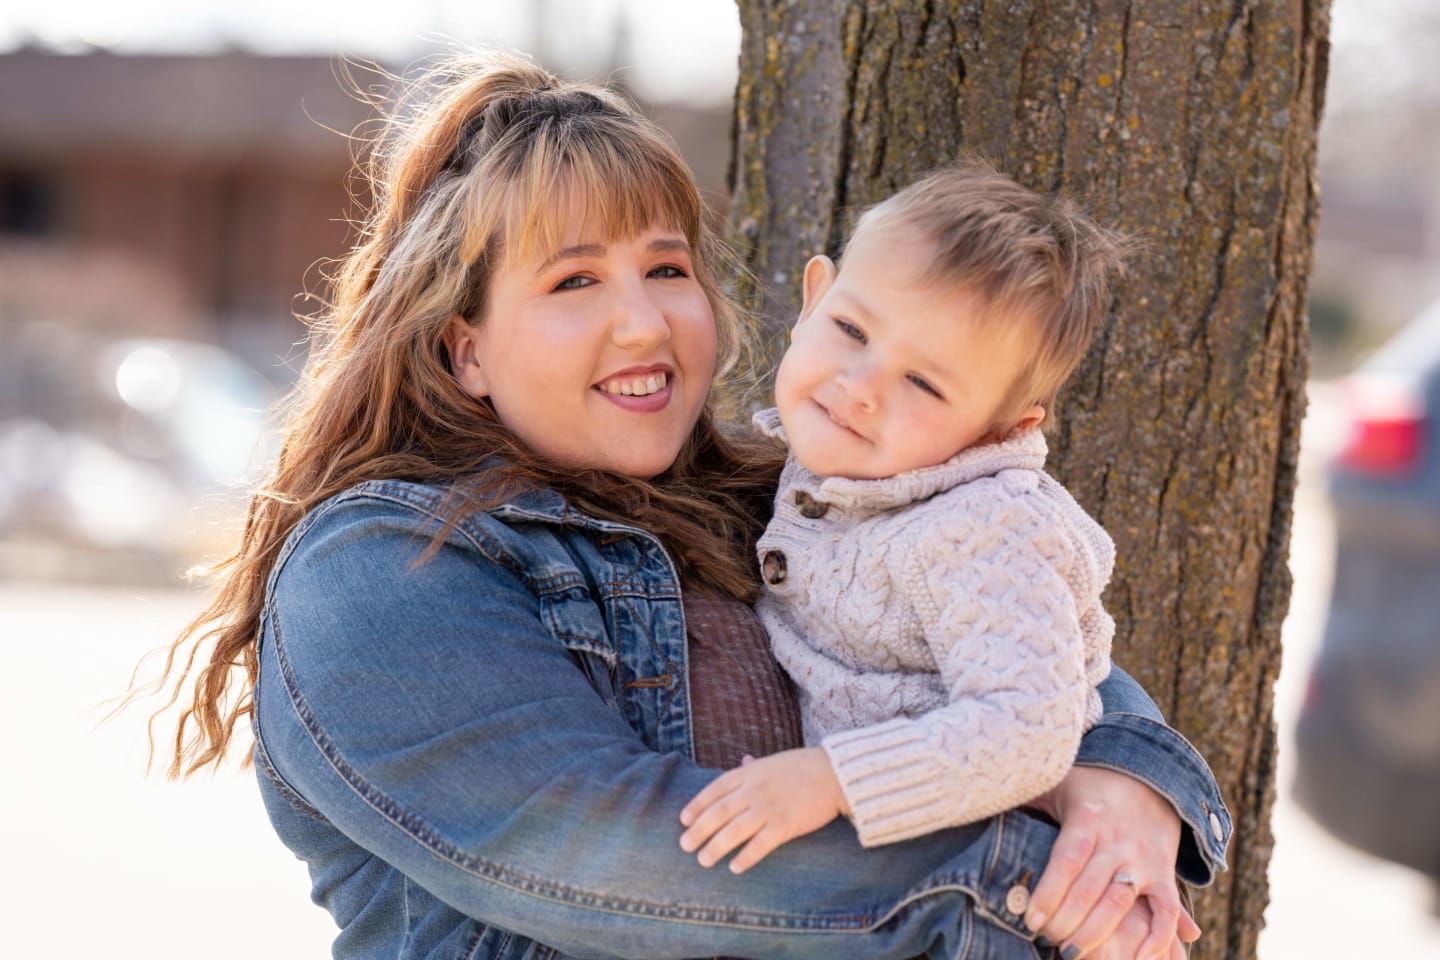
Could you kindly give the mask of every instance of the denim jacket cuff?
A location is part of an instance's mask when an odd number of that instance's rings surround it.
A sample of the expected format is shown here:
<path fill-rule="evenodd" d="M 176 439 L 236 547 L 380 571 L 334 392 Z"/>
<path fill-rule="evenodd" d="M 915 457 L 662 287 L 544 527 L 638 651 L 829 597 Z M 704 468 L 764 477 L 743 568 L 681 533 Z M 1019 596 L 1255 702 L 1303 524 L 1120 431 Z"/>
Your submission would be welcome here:
<path fill-rule="evenodd" d="M 1182 820 L 1182 834 L 1176 869 L 1180 878 L 1194 886 L 1209 886 L 1218 871 L 1227 869 L 1226 852 L 1233 825 L 1208 765 L 1190 743 L 1174 729 L 1147 717 L 1128 713 L 1108 713 L 1082 740 L 1076 765 L 1107 768 L 1140 779 L 1170 801 Z"/>

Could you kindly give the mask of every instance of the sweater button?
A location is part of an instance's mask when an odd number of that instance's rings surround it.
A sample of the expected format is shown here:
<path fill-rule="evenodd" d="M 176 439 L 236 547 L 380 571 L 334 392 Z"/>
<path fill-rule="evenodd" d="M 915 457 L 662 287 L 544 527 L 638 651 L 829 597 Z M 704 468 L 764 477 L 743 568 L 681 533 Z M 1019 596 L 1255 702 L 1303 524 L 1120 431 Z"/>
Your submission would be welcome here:
<path fill-rule="evenodd" d="M 787 570 L 787 563 L 785 555 L 779 551 L 767 551 L 763 558 L 761 565 L 763 578 L 768 584 L 776 585 L 786 580 Z"/>
<path fill-rule="evenodd" d="M 824 516 L 829 510 L 829 504 L 818 502 L 809 494 L 802 490 L 795 493 L 794 500 L 802 517 L 809 519 L 818 519 Z"/>

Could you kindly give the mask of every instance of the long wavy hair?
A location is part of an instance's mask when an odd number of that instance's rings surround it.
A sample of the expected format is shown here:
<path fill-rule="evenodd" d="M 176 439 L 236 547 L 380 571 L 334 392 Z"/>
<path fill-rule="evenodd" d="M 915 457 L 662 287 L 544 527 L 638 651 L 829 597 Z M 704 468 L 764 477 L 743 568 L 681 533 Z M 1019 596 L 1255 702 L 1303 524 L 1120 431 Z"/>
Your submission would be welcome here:
<path fill-rule="evenodd" d="M 171 644 L 158 682 L 170 695 L 150 724 L 180 704 L 167 773 L 172 779 L 224 760 L 239 722 L 251 716 L 265 583 L 282 545 L 304 514 L 329 497 L 364 480 L 394 478 L 448 486 L 449 521 L 535 486 L 557 489 L 578 512 L 637 525 L 655 534 L 670 553 L 686 586 L 750 600 L 758 590 L 751 551 L 765 519 L 781 459 L 774 447 L 721 428 L 708 407 L 670 469 L 649 480 L 558 467 L 537 457 L 503 426 L 488 401 L 464 393 L 451 373 L 443 333 L 455 315 L 483 323 L 489 277 L 506 257 L 553 246 L 577 213 L 556 198 L 583 197 L 581 217 L 613 239 L 634 236 L 656 222 L 683 233 L 694 252 L 693 267 L 713 309 L 717 328 L 717 384 L 734 369 L 748 337 L 740 312 L 721 290 L 714 271 L 731 260 L 709 228 L 695 180 L 668 137 L 624 98 L 601 86 L 563 81 L 517 57 L 488 53 L 448 57 L 405 85 L 359 171 L 374 197 L 358 244 L 331 277 L 328 304 L 313 322 L 311 356 L 288 405 L 278 462 L 251 496 L 239 548 L 209 572 L 220 588 L 212 604 Z"/>

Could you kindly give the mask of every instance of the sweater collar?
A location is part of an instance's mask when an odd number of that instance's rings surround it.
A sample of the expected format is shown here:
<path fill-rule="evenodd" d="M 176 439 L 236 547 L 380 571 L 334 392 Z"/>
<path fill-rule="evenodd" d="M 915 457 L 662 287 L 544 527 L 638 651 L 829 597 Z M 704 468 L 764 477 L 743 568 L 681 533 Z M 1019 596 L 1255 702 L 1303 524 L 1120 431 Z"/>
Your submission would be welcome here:
<path fill-rule="evenodd" d="M 967 448 L 943 463 L 880 479 L 855 479 L 843 477 L 821 477 L 810 472 L 792 457 L 786 471 L 786 482 L 791 488 L 803 490 L 819 501 L 845 507 L 888 509 L 924 500 L 959 485 L 1009 469 L 1039 470 L 1043 468 L 1048 448 L 1042 432 L 1034 427 L 1001 442 Z M 761 432 L 788 444 L 777 410 L 772 408 L 756 413 L 752 421 Z"/>

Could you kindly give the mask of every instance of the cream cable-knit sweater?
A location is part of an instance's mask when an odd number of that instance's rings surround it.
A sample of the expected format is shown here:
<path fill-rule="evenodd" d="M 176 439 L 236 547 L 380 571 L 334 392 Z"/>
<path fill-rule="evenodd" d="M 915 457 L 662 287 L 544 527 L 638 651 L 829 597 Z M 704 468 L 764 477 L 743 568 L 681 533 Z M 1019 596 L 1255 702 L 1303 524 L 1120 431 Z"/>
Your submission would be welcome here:
<path fill-rule="evenodd" d="M 757 546 L 766 585 L 757 606 L 777 658 L 798 684 L 806 741 L 826 749 L 847 799 L 863 846 L 890 843 L 984 818 L 1033 799 L 1058 784 L 1073 763 L 1081 736 L 1102 714 L 1096 685 L 1107 676 L 1114 625 L 1098 599 L 1113 569 L 1114 546 L 1107 534 L 1042 467 L 1048 450 L 1042 433 L 1032 429 L 1004 442 L 967 449 L 943 464 L 879 480 L 817 477 L 791 458 L 781 477 L 773 518 Z M 784 439 L 777 413 L 768 409 L 754 419 L 763 432 Z"/>

